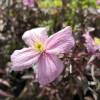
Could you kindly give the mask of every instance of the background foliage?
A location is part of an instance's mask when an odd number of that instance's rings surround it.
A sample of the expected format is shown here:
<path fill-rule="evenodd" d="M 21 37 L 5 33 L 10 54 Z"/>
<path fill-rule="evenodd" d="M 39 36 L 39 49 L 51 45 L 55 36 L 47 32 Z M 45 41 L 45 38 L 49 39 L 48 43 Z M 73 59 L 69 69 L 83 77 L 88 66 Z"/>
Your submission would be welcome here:
<path fill-rule="evenodd" d="M 82 82 L 78 82 L 78 80 L 74 79 L 77 76 L 69 75 L 66 77 L 67 81 L 65 81 L 64 77 L 62 83 L 58 83 L 60 82 L 54 84 L 49 87 L 43 88 L 44 89 L 39 88 L 38 84 L 34 84 L 27 82 L 30 80 L 28 79 L 22 79 L 21 77 L 26 73 L 31 73 L 31 69 L 22 73 L 20 73 L 10 72 L 10 56 L 12 52 L 16 49 L 20 49 L 25 45 L 22 40 L 21 37 L 25 31 L 32 28 L 44 26 L 48 28 L 49 32 L 49 35 L 53 34 L 53 33 L 58 31 L 64 27 L 68 25 L 72 26 L 74 35 L 76 40 L 79 39 L 81 42 L 81 37 L 84 32 L 85 28 L 91 27 L 95 28 L 94 34 L 100 36 L 100 15 L 99 5 L 97 5 L 95 0 L 35 0 L 35 6 L 33 7 L 24 6 L 21 0 L 1 0 L 0 3 L 0 81 L 0 92 L 4 95 L 8 97 L 4 99 L 11 99 L 15 97 L 15 96 L 21 100 L 23 99 L 24 100 L 29 100 L 29 98 L 33 98 L 37 100 L 66 100 L 76 100 L 75 97 L 78 100 L 97 100 L 94 97 L 96 93 L 95 94 L 93 90 L 89 95 L 90 99 L 83 99 L 87 95 L 84 95 L 84 87 L 86 91 L 86 88 L 90 86 L 84 86 L 87 85 L 88 79 L 85 80 L 86 83 L 83 84 L 83 80 Z M 78 66 L 79 70 L 83 70 L 80 66 L 85 64 L 83 58 L 74 66 Z M 24 97 L 25 93 L 22 93 L 23 90 L 28 87 L 33 87 L 29 89 L 28 89 L 26 93 L 26 95 L 27 93 L 26 99 Z M 80 48 L 78 43 L 78 51 L 74 51 L 77 52 L 82 51 L 82 48 Z M 1 96 L 0 98 L 2 98 L 5 96 Z M 99 94 L 100 96 L 100 92 L 99 90 Z M 75 93 L 78 95 L 74 95 Z M 80 75 L 82 75 L 85 73 L 83 72 L 84 73 Z M 79 84 L 81 85 L 76 85 Z M 71 87 L 72 89 L 69 88 Z M 63 99 L 66 98 L 68 99 Z M 99 97 L 98 100 L 100 99 Z"/>

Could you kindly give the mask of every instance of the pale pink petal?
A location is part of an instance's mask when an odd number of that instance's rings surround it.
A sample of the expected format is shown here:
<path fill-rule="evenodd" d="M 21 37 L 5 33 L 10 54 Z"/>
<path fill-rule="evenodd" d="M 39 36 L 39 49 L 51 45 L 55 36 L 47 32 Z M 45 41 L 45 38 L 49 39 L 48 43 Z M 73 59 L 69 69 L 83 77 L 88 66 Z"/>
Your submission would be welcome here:
<path fill-rule="evenodd" d="M 11 55 L 12 69 L 13 70 L 17 71 L 21 71 L 30 67 L 32 67 L 32 65 L 36 63 L 40 55 L 41 54 L 39 54 L 36 52 L 32 50 L 34 49 L 30 48 L 24 48 L 20 50 L 15 50 L 13 54 Z"/>
<path fill-rule="evenodd" d="M 22 0 L 22 1 L 25 6 L 34 7 L 34 0 Z"/>
<path fill-rule="evenodd" d="M 100 5 L 100 0 L 95 0 L 97 1 L 97 5 Z"/>
<path fill-rule="evenodd" d="M 56 56 L 44 53 L 40 56 L 38 63 L 37 64 L 36 70 L 35 68 L 36 72 L 36 77 L 39 82 L 42 86 L 46 85 L 53 81 L 58 77 L 59 77 L 59 76 L 62 72 L 64 68 L 64 66 L 61 60 L 56 57 Z"/>
<path fill-rule="evenodd" d="M 73 47 L 74 47 L 75 42 L 73 37 L 72 34 L 72 28 L 69 26 L 56 33 L 52 35 L 47 39 L 46 44 L 46 52 L 54 54 L 64 53 L 68 53 L 72 48 Z"/>
<path fill-rule="evenodd" d="M 45 41 L 48 37 L 47 33 L 47 29 L 45 28 L 40 27 L 42 28 L 37 28 L 26 31 L 23 35 L 22 38 L 28 46 L 33 46 L 33 45 L 35 41 L 39 41 L 44 43 Z"/>
<path fill-rule="evenodd" d="M 95 41 L 91 35 L 89 34 L 91 33 L 87 31 L 83 36 L 85 39 L 85 44 L 86 48 L 89 53 L 96 53 L 94 52 L 99 51 L 100 53 L 100 45 L 96 45 L 95 42 Z"/>
<path fill-rule="evenodd" d="M 87 49 L 87 51 L 92 53 L 95 52 L 94 45 L 94 41 L 90 35 L 88 31 L 87 33 L 86 33 L 83 35 L 85 39 L 86 44 L 85 45 Z"/>

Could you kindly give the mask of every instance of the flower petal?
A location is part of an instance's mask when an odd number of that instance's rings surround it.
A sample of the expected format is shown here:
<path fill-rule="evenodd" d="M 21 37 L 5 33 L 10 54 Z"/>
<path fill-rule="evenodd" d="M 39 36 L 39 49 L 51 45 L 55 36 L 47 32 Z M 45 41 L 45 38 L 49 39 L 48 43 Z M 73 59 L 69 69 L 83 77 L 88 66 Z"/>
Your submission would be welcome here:
<path fill-rule="evenodd" d="M 15 50 L 13 54 L 11 55 L 12 69 L 13 70 L 17 71 L 21 71 L 30 67 L 32 67 L 32 64 L 36 63 L 39 57 L 39 54 L 36 52 L 32 50 L 34 49 L 30 48 L 24 48 L 20 50 Z"/>
<path fill-rule="evenodd" d="M 90 35 L 89 32 L 86 32 L 83 36 L 85 39 L 86 44 L 85 45 L 87 49 L 88 52 L 94 53 L 95 51 L 94 45 L 95 45 L 94 41 Z"/>
<path fill-rule="evenodd" d="M 22 38 L 28 46 L 33 46 L 34 42 L 36 41 L 40 41 L 44 43 L 45 41 L 48 37 L 47 33 L 47 29 L 45 28 L 40 27 L 42 28 L 37 28 L 26 31 L 23 35 Z"/>
<path fill-rule="evenodd" d="M 25 6 L 34 7 L 34 0 L 24 0 L 22 1 Z"/>
<path fill-rule="evenodd" d="M 96 0 L 98 6 L 99 4 L 100 6 L 100 0 Z"/>
<path fill-rule="evenodd" d="M 89 33 L 90 32 L 86 32 L 83 36 L 85 39 L 85 43 L 86 41 L 85 45 L 87 49 L 87 51 L 91 53 L 95 53 L 96 51 L 100 51 L 100 45 L 97 45 L 95 42 L 95 41 Z"/>
<path fill-rule="evenodd" d="M 72 30 L 70 26 L 67 27 L 56 33 L 52 35 L 47 39 L 46 44 L 46 49 L 48 53 L 56 54 L 63 53 L 68 53 L 72 47 L 73 47 L 75 43 L 74 39 L 72 35 Z"/>
<path fill-rule="evenodd" d="M 44 53 L 44 54 L 41 55 L 38 62 L 37 66 L 35 70 L 37 70 L 36 73 L 36 75 L 37 79 L 42 86 L 46 85 L 53 81 L 60 75 L 64 68 L 64 66 L 61 60 L 56 57 L 56 56 Z"/>

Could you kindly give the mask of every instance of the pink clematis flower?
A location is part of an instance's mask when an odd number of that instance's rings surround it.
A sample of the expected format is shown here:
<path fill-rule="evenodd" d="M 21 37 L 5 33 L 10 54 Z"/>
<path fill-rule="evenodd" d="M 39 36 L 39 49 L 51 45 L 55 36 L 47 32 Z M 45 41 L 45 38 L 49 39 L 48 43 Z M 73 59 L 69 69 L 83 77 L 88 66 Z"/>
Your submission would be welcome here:
<path fill-rule="evenodd" d="M 34 7 L 34 0 L 23 0 L 22 3 L 23 1 L 23 5 L 30 7 Z"/>
<path fill-rule="evenodd" d="M 46 28 L 40 28 L 32 29 L 28 31 L 26 31 L 22 37 L 22 38 L 29 47 L 28 48 L 24 48 L 20 50 L 15 50 L 13 54 L 11 55 L 12 69 L 16 71 L 21 71 L 28 68 L 33 66 L 34 65 L 35 65 L 34 69 L 36 74 L 36 78 L 38 82 L 42 85 L 45 85 L 55 80 L 62 72 L 64 68 L 63 62 L 59 59 L 58 59 L 57 55 L 61 53 L 69 53 L 72 48 L 73 47 L 75 43 L 74 39 L 72 35 L 72 30 L 70 26 L 69 26 L 54 34 L 49 37 L 48 37 Z"/>
<path fill-rule="evenodd" d="M 85 42 L 86 42 L 85 46 L 86 46 L 88 52 L 93 54 L 97 54 L 95 53 L 100 52 L 100 38 L 96 37 L 92 37 L 89 31 L 87 31 L 86 34 L 82 35 L 85 37 Z"/>

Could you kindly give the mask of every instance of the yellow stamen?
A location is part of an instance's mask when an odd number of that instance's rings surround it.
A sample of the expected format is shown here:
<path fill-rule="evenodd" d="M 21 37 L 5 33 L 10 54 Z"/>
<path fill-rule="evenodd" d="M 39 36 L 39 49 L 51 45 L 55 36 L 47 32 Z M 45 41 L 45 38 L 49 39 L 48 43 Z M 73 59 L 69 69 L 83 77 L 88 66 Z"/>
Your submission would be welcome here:
<path fill-rule="evenodd" d="M 100 38 L 95 37 L 94 40 L 96 45 L 100 45 Z"/>
<path fill-rule="evenodd" d="M 34 47 L 37 52 L 43 52 L 45 48 L 42 42 L 38 41 L 36 43 L 35 41 Z"/>

